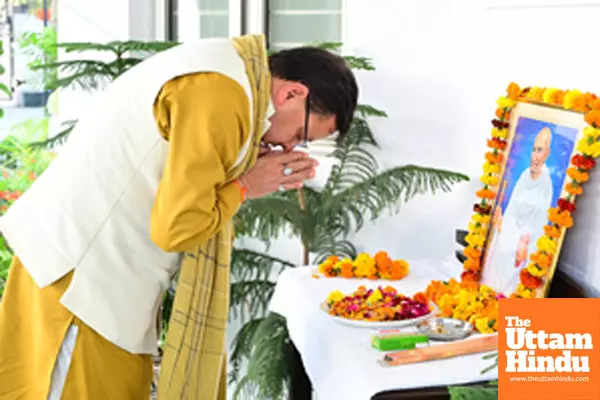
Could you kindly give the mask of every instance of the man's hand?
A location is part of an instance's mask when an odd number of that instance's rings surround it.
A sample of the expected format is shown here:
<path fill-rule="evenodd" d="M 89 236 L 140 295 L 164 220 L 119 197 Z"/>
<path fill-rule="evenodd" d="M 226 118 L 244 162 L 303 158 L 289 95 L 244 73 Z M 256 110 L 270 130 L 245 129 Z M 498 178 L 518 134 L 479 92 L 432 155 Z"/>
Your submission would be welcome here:
<path fill-rule="evenodd" d="M 306 153 L 295 151 L 287 152 L 271 150 L 259 157 L 253 168 L 249 170 L 247 174 L 239 179 L 247 188 L 247 198 L 251 199 L 261 197 L 276 191 L 281 187 L 287 190 L 294 189 L 302 187 L 302 181 L 315 177 L 315 168 L 318 164 L 317 161 L 309 157 Z M 285 176 L 283 171 L 287 168 L 291 169 L 291 174 Z"/>
<path fill-rule="evenodd" d="M 495 208 L 495 209 L 492 221 L 493 225 L 497 232 L 501 232 L 502 222 L 502 212 L 500 207 L 499 206 Z"/>
<path fill-rule="evenodd" d="M 517 268 L 527 259 L 528 251 L 529 240 L 529 236 L 530 235 L 526 234 L 520 238 L 519 243 L 516 254 L 515 261 L 515 267 Z"/>

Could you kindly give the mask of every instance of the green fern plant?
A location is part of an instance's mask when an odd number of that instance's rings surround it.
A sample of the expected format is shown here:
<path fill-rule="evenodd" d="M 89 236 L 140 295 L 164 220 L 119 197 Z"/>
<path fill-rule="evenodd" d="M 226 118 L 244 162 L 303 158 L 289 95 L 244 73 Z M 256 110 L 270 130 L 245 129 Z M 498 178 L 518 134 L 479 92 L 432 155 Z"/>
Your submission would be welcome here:
<path fill-rule="evenodd" d="M 247 201 L 235 217 L 237 235 L 258 238 L 268 246 L 272 240 L 289 232 L 303 244 L 303 264 L 318 263 L 331 254 L 352 258 L 357 257 L 357 250 L 350 240 L 351 236 L 360 230 L 365 222 L 376 220 L 385 210 L 398 211 L 399 204 L 410 200 L 419 194 L 448 192 L 453 184 L 469 180 L 465 175 L 451 171 L 414 165 L 403 165 L 377 174 L 378 164 L 372 152 L 378 145 L 366 120 L 370 117 L 385 117 L 386 113 L 371 106 L 362 105 L 358 107 L 352 126 L 344 142 L 331 154 L 337 161 L 323 190 L 317 190 L 305 187 L 300 191 L 278 192 L 266 197 Z M 289 381 L 290 358 L 293 353 L 284 318 L 274 313 L 266 315 L 275 284 L 269 278 L 284 269 L 295 267 L 292 262 L 274 257 L 265 253 L 236 248 L 232 256 L 231 317 L 241 317 L 244 324 L 234 339 L 230 356 L 230 383 L 237 382 L 234 398 L 253 399 L 280 399 L 284 397 Z M 346 57 L 348 63 L 353 69 L 374 70 L 370 60 L 362 57 Z M 324 44 L 328 50 L 338 51 L 341 44 Z"/>

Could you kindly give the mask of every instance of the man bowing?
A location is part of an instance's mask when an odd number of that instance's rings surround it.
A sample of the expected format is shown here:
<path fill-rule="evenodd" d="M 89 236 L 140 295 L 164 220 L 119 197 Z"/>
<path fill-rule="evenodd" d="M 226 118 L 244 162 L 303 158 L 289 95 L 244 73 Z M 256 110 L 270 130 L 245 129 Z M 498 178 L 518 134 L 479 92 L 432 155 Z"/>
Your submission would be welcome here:
<path fill-rule="evenodd" d="M 232 240 L 232 218 L 243 201 L 276 191 L 298 188 L 315 174 L 316 162 L 304 153 L 292 150 L 296 145 L 329 136 L 336 131 L 343 138 L 349 127 L 357 102 L 357 83 L 343 59 L 326 51 L 308 47 L 282 51 L 268 58 L 262 36 L 248 36 L 229 40 L 205 40 L 181 45 L 149 58 L 115 80 L 104 92 L 97 94 L 87 114 L 81 117 L 67 144 L 49 168 L 0 220 L 0 228 L 15 254 L 0 312 L 0 399 L 133 400 L 148 398 L 152 379 L 152 355 L 157 349 L 156 315 L 163 294 L 177 270 L 180 274 L 161 370 L 158 399 L 212 399 L 225 397 L 225 332 L 228 313 L 229 265 Z M 280 145 L 283 151 L 267 150 Z"/>

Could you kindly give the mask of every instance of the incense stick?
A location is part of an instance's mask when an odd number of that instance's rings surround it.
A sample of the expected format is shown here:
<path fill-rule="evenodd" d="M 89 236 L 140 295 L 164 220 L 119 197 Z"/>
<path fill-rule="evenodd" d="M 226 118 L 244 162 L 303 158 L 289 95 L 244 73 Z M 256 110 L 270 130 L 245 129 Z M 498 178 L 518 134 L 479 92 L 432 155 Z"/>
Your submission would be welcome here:
<path fill-rule="evenodd" d="M 446 344 L 436 345 L 418 349 L 395 352 L 386 354 L 380 364 L 384 366 L 393 366 L 409 364 L 442 359 L 452 358 L 460 356 L 497 350 L 498 346 L 498 334 L 481 335 L 480 337 Z"/>

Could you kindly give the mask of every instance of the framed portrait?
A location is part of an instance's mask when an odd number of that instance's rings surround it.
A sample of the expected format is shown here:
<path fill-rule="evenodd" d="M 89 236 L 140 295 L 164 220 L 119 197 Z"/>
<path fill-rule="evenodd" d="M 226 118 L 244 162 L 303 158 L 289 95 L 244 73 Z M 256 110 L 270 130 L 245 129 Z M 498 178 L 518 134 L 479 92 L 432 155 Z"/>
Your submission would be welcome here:
<path fill-rule="evenodd" d="M 567 177 L 566 173 L 576 149 L 576 144 L 583 136 L 583 131 L 587 125 L 583 114 L 538 104 L 516 103 L 509 126 L 507 150 L 496 198 L 492 204 L 491 223 L 483 253 L 482 282 L 499 292 L 508 295 L 515 292 L 520 281 L 520 271 L 526 268 L 531 255 L 536 253 L 538 240 L 544 235 L 544 226 L 548 225 L 548 210 L 557 207 L 559 198 L 564 197 L 565 193 L 564 187 Z M 551 265 L 546 284 L 548 285 L 554 272 L 555 265 Z M 564 234 L 562 234 L 556 253 L 557 258 Z"/>
<path fill-rule="evenodd" d="M 486 161 L 481 179 L 484 187 L 477 192 L 480 202 L 476 204 L 467 239 L 469 246 L 465 251 L 463 279 L 479 281 L 504 296 L 529 298 L 546 296 L 556 268 L 561 247 L 568 229 L 573 223 L 572 214 L 575 210 L 575 198 L 583 193 L 582 185 L 589 179 L 589 170 L 595 166 L 595 158 L 600 155 L 600 102 L 595 95 L 573 91 L 560 91 L 556 89 L 530 88 L 522 89 L 511 83 L 507 97 L 500 98 L 491 139 L 487 142 L 491 150 L 486 155 Z"/>

